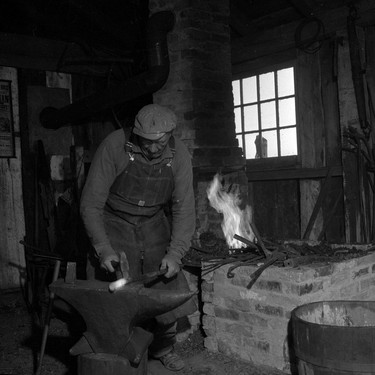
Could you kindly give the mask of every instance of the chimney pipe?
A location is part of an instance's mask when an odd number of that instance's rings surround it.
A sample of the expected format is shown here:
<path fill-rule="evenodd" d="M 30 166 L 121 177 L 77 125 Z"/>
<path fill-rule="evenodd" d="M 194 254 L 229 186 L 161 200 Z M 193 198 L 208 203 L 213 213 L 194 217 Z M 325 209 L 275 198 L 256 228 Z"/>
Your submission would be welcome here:
<path fill-rule="evenodd" d="M 152 15 L 149 20 L 147 30 L 148 71 L 129 79 L 123 83 L 113 87 L 104 90 L 77 101 L 60 109 L 49 107 L 43 109 L 40 114 L 40 120 L 42 127 L 50 129 L 57 129 L 66 125 L 70 125 L 74 122 L 90 116 L 94 113 L 104 110 L 116 105 L 159 90 L 167 80 L 169 73 L 169 59 L 167 41 L 167 34 L 173 27 L 175 23 L 175 17 L 173 11 L 162 11 Z"/>

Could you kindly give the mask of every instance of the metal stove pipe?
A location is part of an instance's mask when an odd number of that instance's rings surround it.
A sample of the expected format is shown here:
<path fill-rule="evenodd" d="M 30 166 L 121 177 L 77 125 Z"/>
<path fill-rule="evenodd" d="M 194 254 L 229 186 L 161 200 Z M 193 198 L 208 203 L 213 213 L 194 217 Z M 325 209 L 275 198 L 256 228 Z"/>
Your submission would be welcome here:
<path fill-rule="evenodd" d="M 90 116 L 95 113 L 109 108 L 116 105 L 156 91 L 162 87 L 168 78 L 169 72 L 169 59 L 167 41 L 167 34 L 173 27 L 175 23 L 175 17 L 173 11 L 164 11 L 153 14 L 150 18 L 147 29 L 147 40 L 148 60 L 149 70 L 137 76 L 131 78 L 123 83 L 88 96 L 60 109 L 48 107 L 42 110 L 40 114 L 40 120 L 42 127 L 50 129 L 57 129 L 63 126 L 72 125 L 77 121 Z"/>

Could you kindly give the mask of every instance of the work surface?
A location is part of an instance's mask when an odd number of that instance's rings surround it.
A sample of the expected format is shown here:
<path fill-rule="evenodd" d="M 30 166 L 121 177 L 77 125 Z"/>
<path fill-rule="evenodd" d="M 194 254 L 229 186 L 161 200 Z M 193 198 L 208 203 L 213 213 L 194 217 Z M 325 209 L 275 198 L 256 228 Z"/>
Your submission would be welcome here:
<path fill-rule="evenodd" d="M 39 329 L 33 329 L 30 318 L 20 293 L 0 293 L 0 375 L 19 375 L 32 374 L 33 370 L 34 354 L 39 351 L 41 333 Z M 250 364 L 228 358 L 222 355 L 208 352 L 204 347 L 202 335 L 198 331 L 187 337 L 184 342 L 179 342 L 176 347 L 177 352 L 183 357 L 186 363 L 186 368 L 177 373 L 183 375 L 225 375 L 229 374 L 246 375 L 284 375 L 280 371 L 266 367 L 260 368 Z M 75 358 L 69 355 L 69 349 L 77 340 L 76 334 L 66 322 L 53 316 L 51 321 L 45 356 L 41 375 L 76 375 L 75 368 Z M 168 375 L 176 373 L 165 370 L 159 361 L 149 361 L 149 375 Z"/>

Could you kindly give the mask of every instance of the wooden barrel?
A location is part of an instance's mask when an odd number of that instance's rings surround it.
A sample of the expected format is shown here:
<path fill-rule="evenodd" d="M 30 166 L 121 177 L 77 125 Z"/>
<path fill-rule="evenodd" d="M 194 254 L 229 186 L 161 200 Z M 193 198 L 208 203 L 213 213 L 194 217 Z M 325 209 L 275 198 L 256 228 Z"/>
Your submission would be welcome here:
<path fill-rule="evenodd" d="M 326 375 L 330 374 L 341 375 L 357 374 L 364 375 L 375 374 L 375 301 L 323 301 L 302 305 L 293 310 L 291 317 L 293 337 L 293 348 L 297 358 L 299 375 Z"/>

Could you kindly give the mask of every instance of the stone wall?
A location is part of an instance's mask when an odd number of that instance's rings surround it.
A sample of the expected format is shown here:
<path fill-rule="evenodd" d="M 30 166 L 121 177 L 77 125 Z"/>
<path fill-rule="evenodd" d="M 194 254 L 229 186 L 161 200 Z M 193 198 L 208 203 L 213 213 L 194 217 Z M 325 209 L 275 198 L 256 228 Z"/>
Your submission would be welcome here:
<path fill-rule="evenodd" d="M 265 364 L 287 372 L 291 371 L 291 365 L 294 361 L 289 343 L 291 330 L 290 322 L 291 312 L 295 307 L 311 302 L 329 300 L 375 300 L 375 253 L 358 258 L 344 261 L 339 263 L 319 264 L 294 268 L 272 266 L 263 272 L 251 289 L 245 288 L 250 280 L 250 275 L 258 268 L 254 266 L 246 266 L 235 269 L 235 278 L 229 279 L 225 276 L 229 266 L 225 266 L 205 276 L 202 286 L 202 298 L 204 302 L 203 328 L 206 334 L 205 345 L 211 351 L 223 353 L 232 357 L 260 364 Z"/>

